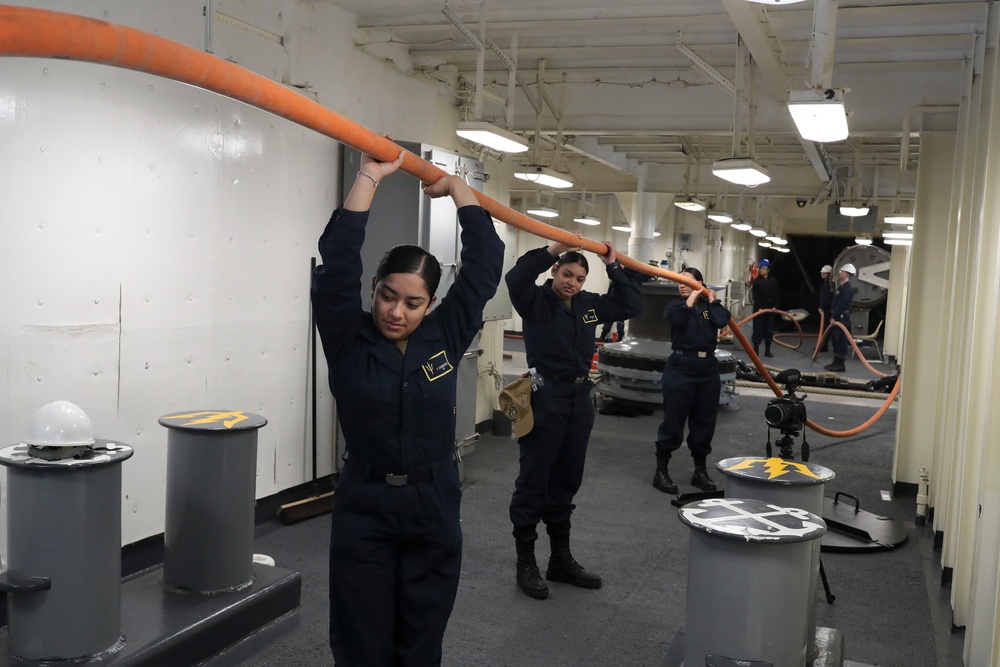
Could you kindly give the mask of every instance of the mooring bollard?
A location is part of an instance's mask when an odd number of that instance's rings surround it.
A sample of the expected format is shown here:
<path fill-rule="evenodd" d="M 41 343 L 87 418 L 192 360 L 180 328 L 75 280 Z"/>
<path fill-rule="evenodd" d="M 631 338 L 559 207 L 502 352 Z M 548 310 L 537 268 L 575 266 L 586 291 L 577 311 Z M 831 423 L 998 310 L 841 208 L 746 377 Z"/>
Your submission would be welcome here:
<path fill-rule="evenodd" d="M 0 464 L 7 466 L 8 568 L 0 576 L 0 589 L 7 594 L 8 616 L 7 651 L 18 658 L 34 661 L 108 657 L 122 649 L 125 639 L 121 633 L 121 463 L 133 455 L 133 449 L 125 444 L 94 438 L 90 419 L 79 407 L 67 401 L 55 401 L 40 408 L 30 420 L 27 440 L 0 450 Z"/>
<path fill-rule="evenodd" d="M 813 541 L 820 539 L 826 531 L 826 525 L 819 516 L 798 508 L 786 508 L 751 499 L 715 498 L 686 505 L 679 510 L 679 518 L 690 528 L 686 618 L 683 665 L 704 665 L 708 654 L 724 656 L 733 660 L 758 660 L 786 667 L 804 666 L 806 662 L 806 611 L 810 598 L 811 550 Z"/>
<path fill-rule="evenodd" d="M 716 465 L 720 472 L 726 476 L 726 497 L 756 499 L 779 506 L 800 508 L 819 516 L 823 515 L 825 484 L 835 479 L 836 475 L 832 470 L 816 464 L 776 458 L 752 457 L 735 457 L 720 461 Z M 810 585 L 812 592 L 811 601 L 808 608 L 806 633 L 807 659 L 812 660 L 817 657 L 819 650 L 816 641 L 816 602 L 820 578 L 820 562 L 821 540 L 812 542 L 812 571 Z"/>
<path fill-rule="evenodd" d="M 169 589 L 206 594 L 220 594 L 243 589 L 253 584 L 253 550 L 257 439 L 257 431 L 268 422 L 259 415 L 237 411 L 189 411 L 160 417 L 159 423 L 168 429 L 168 448 L 164 567 L 164 585 Z"/>

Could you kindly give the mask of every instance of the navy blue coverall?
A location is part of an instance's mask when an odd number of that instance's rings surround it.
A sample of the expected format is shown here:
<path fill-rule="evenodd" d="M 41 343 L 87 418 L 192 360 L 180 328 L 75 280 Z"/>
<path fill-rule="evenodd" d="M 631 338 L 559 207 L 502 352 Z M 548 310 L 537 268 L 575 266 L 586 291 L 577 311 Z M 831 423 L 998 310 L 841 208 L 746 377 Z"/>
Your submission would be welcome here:
<path fill-rule="evenodd" d="M 830 308 L 832 319 L 841 323 L 850 332 L 852 326 L 850 309 L 853 298 L 853 288 L 849 280 L 836 288 Z M 846 359 L 848 346 L 847 336 L 838 326 L 831 331 L 831 340 L 835 357 Z"/>
<path fill-rule="evenodd" d="M 777 281 L 768 271 L 767 276 L 759 275 L 753 282 L 751 294 L 755 312 L 761 310 L 778 307 L 779 295 Z M 769 349 L 774 333 L 774 321 L 778 315 L 774 313 L 764 313 L 752 319 L 752 343 L 756 347 L 763 341 Z"/>
<path fill-rule="evenodd" d="M 450 290 L 408 338 L 405 355 L 379 333 L 369 312 L 362 310 L 362 247 L 368 213 L 337 209 L 318 242 L 323 264 L 314 273 L 312 300 L 348 452 L 333 505 L 330 559 L 330 644 L 337 665 L 424 667 L 441 663 L 443 634 L 454 603 L 460 575 L 462 538 L 459 517 L 461 490 L 454 458 L 457 366 L 482 324 L 483 307 L 495 293 L 502 271 L 503 247 L 488 213 L 476 205 L 458 209 L 462 246 L 462 268 Z"/>
<path fill-rule="evenodd" d="M 711 444 L 715 431 L 721 388 L 721 381 L 715 356 L 718 332 L 729 323 L 731 315 L 718 298 L 710 304 L 700 297 L 694 307 L 689 307 L 685 300 L 674 301 L 666 307 L 664 315 L 671 329 L 672 354 L 667 358 L 662 377 L 662 384 L 664 419 L 659 427 L 655 446 L 658 460 L 669 459 L 671 453 L 679 449 L 684 439 L 685 421 L 689 429 L 687 443 L 693 457 L 702 460 L 711 453 Z"/>
<path fill-rule="evenodd" d="M 527 363 L 543 377 L 544 383 L 531 397 L 534 426 L 531 432 L 519 439 L 520 469 L 510 504 L 510 517 L 515 529 L 535 526 L 541 520 L 549 526 L 567 524 L 575 506 L 572 501 L 582 482 L 587 447 L 595 416 L 590 394 L 592 386 L 589 377 L 597 323 L 630 319 L 642 312 L 642 297 L 638 284 L 629 277 L 617 262 L 607 265 L 607 275 L 614 283 L 613 295 L 581 291 L 573 296 L 569 309 L 553 291 L 551 278 L 539 287 L 536 276 L 552 267 L 557 260 L 544 247 L 526 252 L 507 274 L 506 280 L 512 304 L 522 318 Z"/>

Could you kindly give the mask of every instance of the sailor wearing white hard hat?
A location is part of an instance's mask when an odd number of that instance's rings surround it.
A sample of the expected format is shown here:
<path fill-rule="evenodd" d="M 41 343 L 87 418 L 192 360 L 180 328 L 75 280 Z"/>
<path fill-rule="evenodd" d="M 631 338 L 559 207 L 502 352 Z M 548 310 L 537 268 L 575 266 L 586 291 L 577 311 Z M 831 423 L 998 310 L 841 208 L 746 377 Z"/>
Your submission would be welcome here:
<path fill-rule="evenodd" d="M 857 273 L 855 266 L 849 262 L 840 267 L 837 276 L 837 285 L 831 305 L 831 315 L 834 321 L 839 322 L 849 333 L 851 330 L 851 314 L 850 309 L 853 298 L 853 289 L 850 281 L 851 277 Z M 841 327 L 835 327 L 831 332 L 831 337 L 834 350 L 834 360 L 823 368 L 833 372 L 844 372 L 847 353 L 848 335 Z"/>

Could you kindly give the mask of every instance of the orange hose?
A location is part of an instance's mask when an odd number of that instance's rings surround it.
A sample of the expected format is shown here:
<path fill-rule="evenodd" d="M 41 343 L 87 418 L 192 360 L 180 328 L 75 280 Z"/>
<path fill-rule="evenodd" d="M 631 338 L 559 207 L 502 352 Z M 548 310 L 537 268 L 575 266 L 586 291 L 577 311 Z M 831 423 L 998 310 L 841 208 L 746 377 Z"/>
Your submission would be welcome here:
<path fill-rule="evenodd" d="M 68 59 L 134 70 L 193 85 L 245 103 L 296 123 L 383 161 L 394 160 L 402 149 L 392 141 L 277 83 L 234 64 L 180 43 L 135 29 L 96 19 L 47 10 L 0 5 L 0 56 Z M 574 233 L 542 223 L 501 204 L 477 190 L 478 202 L 495 218 L 519 229 L 553 241 L 582 246 L 586 250 L 599 254 L 608 253 L 608 247 L 603 243 L 580 237 Z M 701 286 L 693 278 L 640 262 L 621 253 L 615 253 L 623 265 L 636 271 L 671 280 L 698 290 Z M 425 183 L 434 183 L 446 173 L 410 152 L 406 152 L 401 170 Z M 750 345 L 731 317 L 730 327 L 776 395 L 781 396 L 781 391 L 752 350 Z M 808 425 L 818 432 L 835 437 L 850 436 L 868 426 L 884 412 L 899 386 L 898 380 L 890 399 L 868 423 L 846 432 L 831 432 L 807 421 Z"/>

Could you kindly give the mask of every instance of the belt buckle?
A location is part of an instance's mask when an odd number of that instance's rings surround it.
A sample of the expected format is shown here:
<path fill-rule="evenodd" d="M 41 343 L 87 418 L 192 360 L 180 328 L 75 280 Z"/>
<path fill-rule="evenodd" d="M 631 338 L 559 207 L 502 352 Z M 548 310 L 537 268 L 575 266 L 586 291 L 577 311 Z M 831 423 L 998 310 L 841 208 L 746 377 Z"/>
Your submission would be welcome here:
<path fill-rule="evenodd" d="M 700 358 L 707 358 L 708 354 L 706 351 L 698 351 L 697 353 L 697 357 Z"/>
<path fill-rule="evenodd" d="M 408 482 L 408 476 L 404 474 L 400 475 L 389 473 L 385 475 L 385 482 L 387 485 L 400 487 L 402 486 L 406 486 Z"/>

